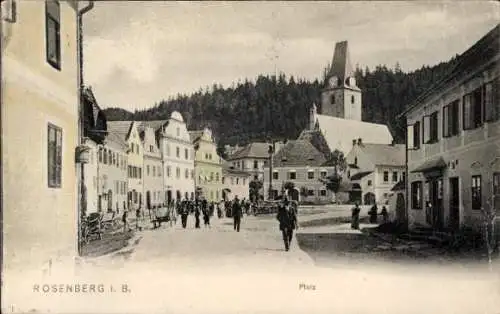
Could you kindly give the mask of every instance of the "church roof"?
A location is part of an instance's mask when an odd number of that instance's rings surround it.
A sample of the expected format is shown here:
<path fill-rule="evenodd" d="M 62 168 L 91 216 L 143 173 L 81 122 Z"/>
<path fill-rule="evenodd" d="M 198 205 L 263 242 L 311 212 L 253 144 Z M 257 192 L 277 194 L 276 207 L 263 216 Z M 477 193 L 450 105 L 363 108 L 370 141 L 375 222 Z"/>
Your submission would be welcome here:
<path fill-rule="evenodd" d="M 335 49 L 331 68 L 329 72 L 328 77 L 337 76 L 344 85 L 345 81 L 348 77 L 353 77 L 354 73 L 353 68 L 351 64 L 347 41 L 336 42 Z"/>
<path fill-rule="evenodd" d="M 319 130 L 313 131 L 305 131 L 302 133 L 316 132 L 322 134 L 331 151 L 337 149 L 346 154 L 352 149 L 352 140 L 361 138 L 363 143 L 382 144 L 391 144 L 393 139 L 391 134 L 387 126 L 382 124 L 377 124 L 354 120 L 345 119 L 323 115 L 318 115 L 316 116 L 319 126 Z M 301 135 L 302 137 L 306 135 Z"/>
<path fill-rule="evenodd" d="M 326 163 L 326 159 L 324 155 L 312 145 L 309 141 L 305 140 L 293 140 L 288 142 L 273 158 L 273 166 L 277 167 L 298 166 L 321 166 Z"/>
<path fill-rule="evenodd" d="M 372 163 L 376 165 L 393 166 L 404 166 L 406 157 L 405 150 L 405 145 L 401 144 L 390 145 L 382 144 L 376 144 L 366 143 L 368 144 L 363 144 L 360 148 L 368 157 Z"/>

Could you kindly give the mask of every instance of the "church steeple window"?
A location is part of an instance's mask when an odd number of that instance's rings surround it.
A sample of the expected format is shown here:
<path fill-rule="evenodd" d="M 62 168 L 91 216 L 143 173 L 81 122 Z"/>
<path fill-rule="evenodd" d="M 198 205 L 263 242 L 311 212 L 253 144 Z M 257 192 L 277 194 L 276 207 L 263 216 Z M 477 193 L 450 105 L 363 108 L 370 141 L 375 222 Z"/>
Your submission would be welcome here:
<path fill-rule="evenodd" d="M 355 102 L 355 96 L 353 95 L 351 95 L 351 103 L 354 104 Z"/>
<path fill-rule="evenodd" d="M 335 95 L 331 95 L 330 99 L 331 103 L 331 104 L 335 104 Z"/>

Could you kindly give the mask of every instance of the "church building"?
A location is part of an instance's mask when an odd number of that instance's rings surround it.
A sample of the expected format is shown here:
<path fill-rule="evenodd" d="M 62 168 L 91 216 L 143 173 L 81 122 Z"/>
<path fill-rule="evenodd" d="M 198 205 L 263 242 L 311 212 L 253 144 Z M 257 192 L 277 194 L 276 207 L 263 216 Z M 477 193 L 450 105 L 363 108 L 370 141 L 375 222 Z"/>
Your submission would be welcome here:
<path fill-rule="evenodd" d="M 299 136 L 298 140 L 308 140 L 320 151 L 326 156 L 337 148 L 346 155 L 351 150 L 353 139 L 361 139 L 363 143 L 380 144 L 392 144 L 393 138 L 387 126 L 383 124 L 368 123 L 362 121 L 362 91 L 357 85 L 350 59 L 347 40 L 336 43 L 331 69 L 328 71 L 327 86 L 323 89 L 321 97 L 321 114 L 318 114 L 316 104 L 312 105 L 309 115 L 309 123 L 306 129 Z"/>

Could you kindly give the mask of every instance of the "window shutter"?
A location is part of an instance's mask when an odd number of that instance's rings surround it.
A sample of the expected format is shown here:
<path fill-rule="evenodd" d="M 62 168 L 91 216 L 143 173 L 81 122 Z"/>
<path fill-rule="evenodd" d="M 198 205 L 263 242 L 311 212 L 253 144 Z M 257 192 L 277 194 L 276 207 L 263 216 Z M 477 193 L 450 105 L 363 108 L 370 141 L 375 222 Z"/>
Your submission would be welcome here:
<path fill-rule="evenodd" d="M 407 143 L 408 149 L 414 149 L 414 129 L 415 125 L 410 125 L 408 126 L 407 127 Z"/>
<path fill-rule="evenodd" d="M 430 134 L 431 136 L 430 129 L 430 116 L 424 116 L 423 121 L 424 140 L 424 143 L 428 143 L 430 140 Z"/>
<path fill-rule="evenodd" d="M 463 129 L 466 130 L 470 129 L 472 127 L 471 123 L 472 117 L 472 110 L 471 95 L 469 94 L 470 95 L 465 95 L 463 101 Z"/>

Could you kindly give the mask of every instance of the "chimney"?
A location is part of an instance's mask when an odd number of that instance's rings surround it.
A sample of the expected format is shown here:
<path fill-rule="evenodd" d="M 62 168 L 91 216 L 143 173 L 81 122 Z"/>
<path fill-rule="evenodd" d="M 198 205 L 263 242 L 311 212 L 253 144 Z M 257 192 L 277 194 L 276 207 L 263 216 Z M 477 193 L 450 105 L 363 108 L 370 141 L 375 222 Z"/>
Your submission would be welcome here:
<path fill-rule="evenodd" d="M 360 138 L 358 138 L 358 145 L 361 146 L 362 144 L 362 139 Z"/>
<path fill-rule="evenodd" d="M 352 142 L 353 146 L 357 146 L 356 145 L 357 140 L 355 139 L 353 139 Z"/>

